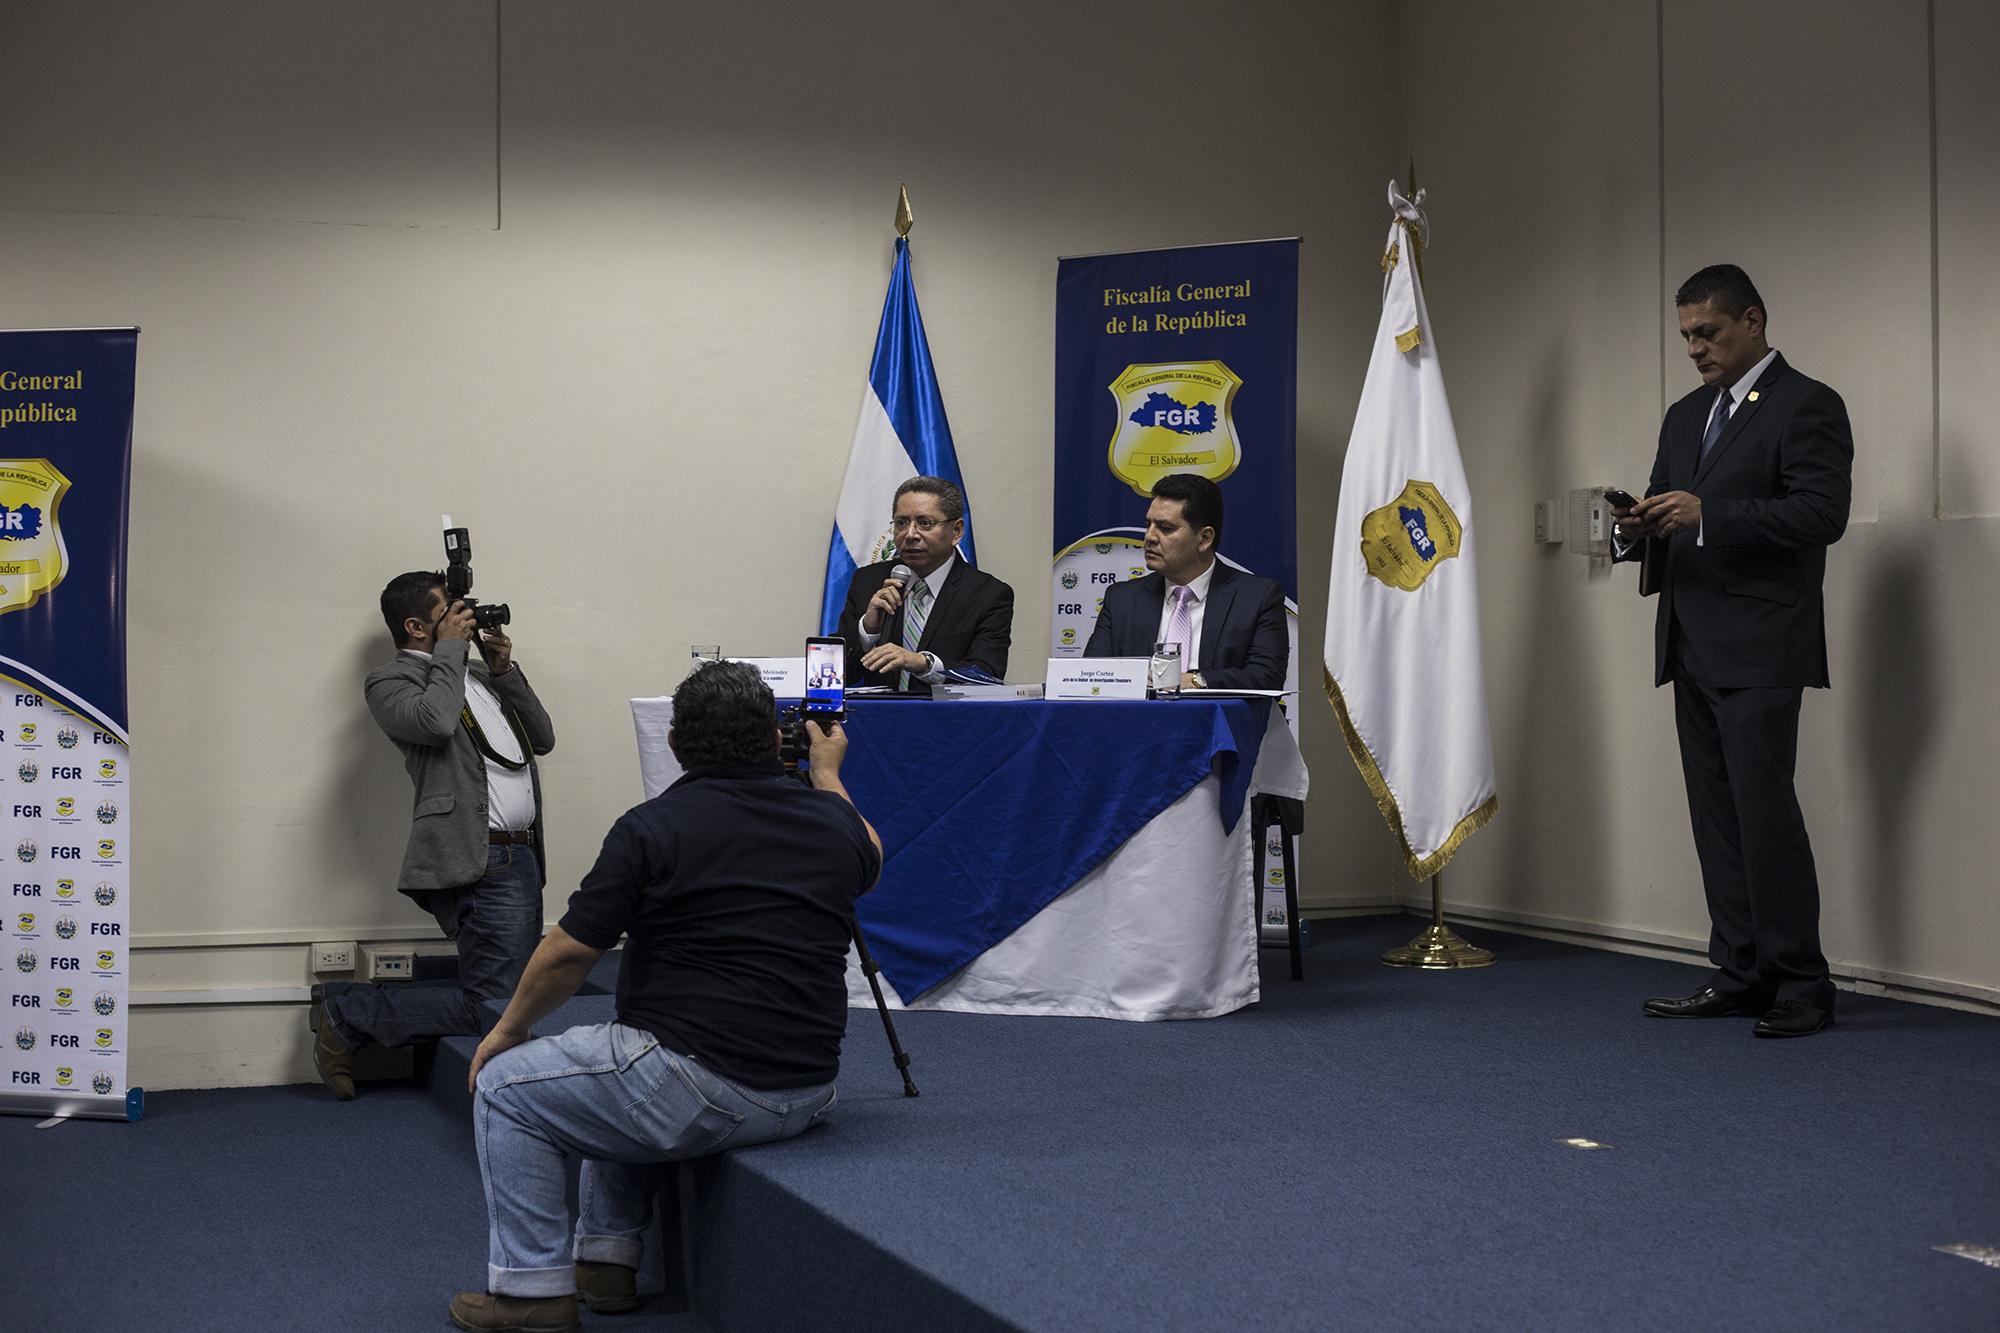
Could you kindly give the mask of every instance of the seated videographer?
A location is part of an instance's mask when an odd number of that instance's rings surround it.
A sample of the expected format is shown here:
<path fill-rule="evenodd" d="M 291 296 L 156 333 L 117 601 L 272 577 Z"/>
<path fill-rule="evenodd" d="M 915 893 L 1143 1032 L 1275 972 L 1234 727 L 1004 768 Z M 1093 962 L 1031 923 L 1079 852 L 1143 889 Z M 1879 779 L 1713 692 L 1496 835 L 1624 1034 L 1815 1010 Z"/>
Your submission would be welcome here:
<path fill-rule="evenodd" d="M 851 673 L 849 685 L 885 685 L 924 693 L 950 669 L 969 668 L 1001 680 L 1007 669 L 1014 601 L 1012 587 L 959 559 L 956 548 L 964 535 L 964 499 L 959 487 L 941 477 L 917 476 L 902 482 L 891 501 L 895 557 L 862 567 L 854 573 L 838 626 L 850 661 L 861 668 Z M 899 566 L 911 573 L 906 584 L 891 577 Z"/>
<path fill-rule="evenodd" d="M 352 1050 L 365 1044 L 399 1046 L 430 1037 L 483 1034 L 482 1001 L 509 996 L 541 937 L 544 872 L 540 791 L 535 756 L 550 753 L 555 741 L 550 719 L 512 656 L 512 641 L 499 627 L 476 631 L 474 613 L 462 601 L 446 605 L 444 577 L 420 570 L 395 577 L 381 594 L 381 609 L 399 654 L 367 676 L 365 692 L 370 714 L 400 750 L 415 787 L 412 824 L 397 887 L 432 915 L 457 948 L 459 976 L 456 982 L 330 983 L 314 987 L 309 1022 L 315 1034 L 314 1062 L 323 1081 L 341 1101 L 353 1098 Z M 475 643 L 481 660 L 469 660 Z"/>
<path fill-rule="evenodd" d="M 845 732 L 808 723 L 810 787 L 783 772 L 773 696 L 751 665 L 721 661 L 700 667 L 675 691 L 669 744 L 685 776 L 616 821 L 565 914 L 536 952 L 505 1014 L 483 1040 L 472 1062 L 476 1140 L 490 1213 L 488 1291 L 460 1293 L 449 1311 L 467 1329 L 576 1329 L 578 1292 L 599 1313 L 635 1306 L 636 1272 L 661 1163 L 799 1135 L 831 1106 L 847 1012 L 845 970 L 856 899 L 873 885 L 882 864 L 881 843 L 840 784 Z M 530 1028 L 573 995 L 595 962 L 623 936 L 625 940 L 614 1021 L 530 1041 Z M 571 1237 L 565 1200 L 565 1155 L 581 1157 L 580 1218 Z"/>

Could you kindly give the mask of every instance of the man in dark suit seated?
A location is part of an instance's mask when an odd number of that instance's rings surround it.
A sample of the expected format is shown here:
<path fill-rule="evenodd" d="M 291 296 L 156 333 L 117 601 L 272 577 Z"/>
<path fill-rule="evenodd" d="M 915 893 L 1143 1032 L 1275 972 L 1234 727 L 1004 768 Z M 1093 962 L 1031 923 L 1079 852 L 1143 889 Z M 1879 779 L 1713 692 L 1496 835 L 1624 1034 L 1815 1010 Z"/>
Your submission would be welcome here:
<path fill-rule="evenodd" d="M 1150 657 L 1157 642 L 1177 641 L 1182 647 L 1182 688 L 1283 689 L 1290 655 L 1284 591 L 1279 583 L 1233 568 L 1215 558 L 1224 521 L 1221 489 L 1203 476 L 1185 473 L 1166 476 L 1156 484 L 1148 511 L 1144 555 L 1149 575 L 1107 588 L 1085 657 Z"/>
<path fill-rule="evenodd" d="M 1667 409 L 1647 496 L 1630 509 L 1614 507 L 1620 560 L 1644 557 L 1659 574 L 1655 684 L 1673 681 L 1679 748 L 1712 929 L 1709 957 L 1718 970 L 1695 995 L 1647 999 L 1646 1014 L 1674 1018 L 1752 1016 L 1756 1037 L 1803 1037 L 1832 1023 L 1835 992 L 1818 936 L 1819 895 L 1812 852 L 1793 784 L 1802 688 L 1829 685 L 1822 593 L 1827 548 L 1843 534 L 1850 506 L 1853 441 L 1845 406 L 1836 391 L 1795 371 L 1767 342 L 1764 301 L 1741 268 L 1720 264 L 1695 273 L 1675 295 L 1680 328 L 1703 385 Z"/>
<path fill-rule="evenodd" d="M 1009 585 L 968 565 L 956 552 L 964 533 L 964 499 L 959 487 L 944 478 L 918 475 L 900 485 L 893 500 L 895 557 L 860 568 L 853 576 L 838 627 L 851 661 L 859 661 L 860 671 L 851 673 L 850 685 L 884 685 L 925 693 L 950 669 L 973 668 L 999 680 L 1005 676 L 1011 639 L 1013 592 Z M 899 564 L 915 575 L 906 587 L 890 577 Z"/>

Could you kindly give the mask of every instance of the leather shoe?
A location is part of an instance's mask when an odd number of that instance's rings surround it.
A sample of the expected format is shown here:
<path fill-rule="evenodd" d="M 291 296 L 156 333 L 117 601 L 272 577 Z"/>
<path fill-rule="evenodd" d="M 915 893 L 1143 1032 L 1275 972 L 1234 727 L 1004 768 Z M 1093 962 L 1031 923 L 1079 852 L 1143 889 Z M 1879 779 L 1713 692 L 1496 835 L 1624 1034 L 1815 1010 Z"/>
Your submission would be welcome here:
<path fill-rule="evenodd" d="M 1701 1018 L 1760 1015 L 1765 1012 L 1768 1002 L 1745 996 L 1731 996 L 1720 993 L 1712 986 L 1706 986 L 1685 998 L 1659 997 L 1647 999 L 1642 1007 L 1648 1016 L 1668 1018 Z"/>
<path fill-rule="evenodd" d="M 326 1018 L 323 1002 L 314 1002 L 309 1009 L 309 1026 L 314 1034 L 313 1056 L 315 1067 L 322 1081 L 340 1101 L 353 1100 L 355 1093 L 352 1071 L 352 1048 L 341 1038 L 331 1021 Z"/>
<path fill-rule="evenodd" d="M 639 1305 L 636 1287 L 636 1269 L 605 1262 L 579 1260 L 574 1263 L 578 1294 L 593 1313 L 613 1314 L 631 1311 Z"/>
<path fill-rule="evenodd" d="M 1753 1030 L 1755 1036 L 1761 1038 L 1801 1037 L 1814 1034 L 1831 1025 L 1834 1018 L 1833 1011 L 1802 1000 L 1793 999 L 1779 1002 L 1760 1018 Z"/>
<path fill-rule="evenodd" d="M 468 1291 L 454 1297 L 449 1310 L 450 1317 L 458 1327 L 482 1333 L 579 1333 L 581 1326 L 575 1294 L 544 1298 L 529 1298 Z"/>

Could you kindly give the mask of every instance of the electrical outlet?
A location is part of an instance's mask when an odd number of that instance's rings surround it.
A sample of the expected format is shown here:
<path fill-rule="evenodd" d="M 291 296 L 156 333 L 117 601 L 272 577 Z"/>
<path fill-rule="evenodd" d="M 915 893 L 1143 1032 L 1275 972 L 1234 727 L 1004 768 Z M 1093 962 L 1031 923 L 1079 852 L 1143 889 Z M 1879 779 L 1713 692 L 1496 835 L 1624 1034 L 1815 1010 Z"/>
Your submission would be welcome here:
<path fill-rule="evenodd" d="M 1537 543 L 1546 544 L 1559 543 L 1564 539 L 1560 530 L 1560 507 L 1555 500 L 1537 500 L 1534 507 L 1534 538 Z"/>
<path fill-rule="evenodd" d="M 410 980 L 414 974 L 414 954 L 408 946 L 370 944 L 362 946 L 363 972 L 366 979 L 373 981 L 395 981 Z"/>
<path fill-rule="evenodd" d="M 351 942 L 316 942 L 311 947 L 311 970 L 316 973 L 341 972 L 353 970 L 355 963 L 355 944 Z"/>

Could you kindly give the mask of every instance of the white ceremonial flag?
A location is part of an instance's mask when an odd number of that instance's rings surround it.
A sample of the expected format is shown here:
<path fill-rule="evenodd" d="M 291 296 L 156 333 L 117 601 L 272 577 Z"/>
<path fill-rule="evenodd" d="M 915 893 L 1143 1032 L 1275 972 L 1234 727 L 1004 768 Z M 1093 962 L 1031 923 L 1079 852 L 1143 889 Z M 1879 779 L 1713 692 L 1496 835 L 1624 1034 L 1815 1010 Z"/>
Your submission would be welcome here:
<path fill-rule="evenodd" d="M 1389 199 L 1395 212 L 1386 247 L 1383 307 L 1345 461 L 1334 533 L 1324 657 L 1326 687 L 1353 757 L 1402 849 L 1411 876 L 1425 878 L 1441 870 L 1467 837 L 1491 818 L 1497 804 L 1481 654 L 1472 502 L 1458 448 L 1416 260 L 1426 235 L 1422 190 L 1410 201 L 1390 182 Z"/>

